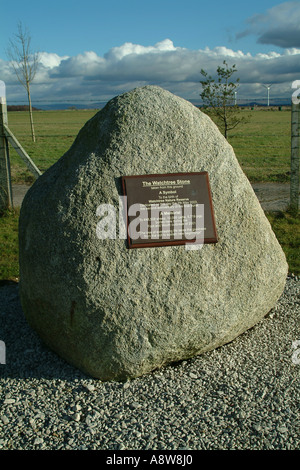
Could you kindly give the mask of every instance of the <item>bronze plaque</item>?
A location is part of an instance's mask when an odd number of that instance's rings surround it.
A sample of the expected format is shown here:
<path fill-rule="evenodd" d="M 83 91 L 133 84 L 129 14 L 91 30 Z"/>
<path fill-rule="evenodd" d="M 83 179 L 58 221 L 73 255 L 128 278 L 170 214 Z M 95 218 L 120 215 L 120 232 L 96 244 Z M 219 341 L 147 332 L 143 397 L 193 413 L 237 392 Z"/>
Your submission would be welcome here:
<path fill-rule="evenodd" d="M 129 248 L 135 248 L 154 247 L 185 244 L 190 243 L 214 243 L 218 242 L 208 172 L 201 172 L 197 173 L 185 173 L 124 176 L 122 176 L 123 195 L 126 196 L 125 217 L 128 244 Z"/>

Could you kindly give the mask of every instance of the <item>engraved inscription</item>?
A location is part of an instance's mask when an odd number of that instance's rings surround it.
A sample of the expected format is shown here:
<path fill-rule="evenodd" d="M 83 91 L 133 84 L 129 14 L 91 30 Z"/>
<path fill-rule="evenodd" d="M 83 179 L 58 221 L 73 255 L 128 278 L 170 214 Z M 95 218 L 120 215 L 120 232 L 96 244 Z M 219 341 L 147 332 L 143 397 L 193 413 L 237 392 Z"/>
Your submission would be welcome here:
<path fill-rule="evenodd" d="M 217 243 L 217 237 L 207 171 L 199 173 L 187 173 L 156 175 L 148 175 L 126 176 L 122 177 L 123 190 L 127 200 L 128 243 L 130 247 L 162 246 L 176 244 L 181 244 L 189 242 L 203 240 L 203 243 Z"/>

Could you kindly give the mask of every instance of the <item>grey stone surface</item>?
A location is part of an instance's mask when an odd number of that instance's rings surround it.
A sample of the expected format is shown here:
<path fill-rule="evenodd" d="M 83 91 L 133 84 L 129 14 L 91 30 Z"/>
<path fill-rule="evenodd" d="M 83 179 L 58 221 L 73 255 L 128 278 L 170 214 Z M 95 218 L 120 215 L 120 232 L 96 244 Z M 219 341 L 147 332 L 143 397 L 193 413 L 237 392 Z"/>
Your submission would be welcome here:
<path fill-rule="evenodd" d="M 20 298 L 27 321 L 51 349 L 84 372 L 102 380 L 119 380 L 139 376 L 167 363 L 191 357 L 229 342 L 262 319 L 274 306 L 282 293 L 286 282 L 287 266 L 284 254 L 249 182 L 242 171 L 232 149 L 209 118 L 191 104 L 158 87 L 147 86 L 114 98 L 83 127 L 69 151 L 37 180 L 27 193 L 22 204 L 19 227 L 20 243 Z M 117 205 L 121 193 L 120 176 L 125 175 L 209 171 L 219 242 L 213 245 L 205 245 L 201 250 L 187 251 L 184 246 L 127 250 L 125 240 L 99 240 L 96 235 L 97 218 L 96 209 L 102 202 Z"/>

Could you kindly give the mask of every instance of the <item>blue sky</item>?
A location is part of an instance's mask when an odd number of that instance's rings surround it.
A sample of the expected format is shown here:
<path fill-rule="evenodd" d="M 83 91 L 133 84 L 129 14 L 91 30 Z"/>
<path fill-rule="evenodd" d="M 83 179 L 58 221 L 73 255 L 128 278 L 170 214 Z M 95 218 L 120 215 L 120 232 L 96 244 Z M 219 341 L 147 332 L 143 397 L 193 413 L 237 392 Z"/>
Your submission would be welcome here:
<path fill-rule="evenodd" d="M 187 99 L 196 99 L 201 91 L 200 78 L 201 67 L 211 73 L 225 60 L 230 64 L 236 63 L 241 85 L 239 90 L 240 96 L 252 98 L 266 95 L 262 83 L 272 83 L 272 92 L 279 96 L 287 96 L 290 92 L 292 80 L 300 79 L 300 1 L 280 2 L 266 0 L 246 2 L 236 1 L 169 0 L 145 2 L 134 0 L 114 0 L 106 1 L 86 0 L 82 3 L 67 0 L 44 2 L 33 0 L 27 2 L 16 0 L 5 3 L 5 21 L 1 21 L 0 42 L 0 79 L 6 82 L 7 98 L 13 101 L 25 99 L 25 91 L 17 82 L 5 51 L 9 38 L 13 38 L 19 20 L 29 29 L 32 39 L 32 49 L 41 53 L 41 64 L 32 88 L 33 99 L 59 101 L 76 98 L 106 100 L 129 89 L 150 83 L 159 85 Z"/>
<path fill-rule="evenodd" d="M 80 3 L 68 0 L 45 2 L 38 0 L 23 1 L 15 0 L 5 6 L 6 16 L 1 25 L 1 36 L 0 57 L 5 59 L 5 38 L 10 37 L 16 30 L 17 21 L 21 21 L 28 26 L 32 37 L 33 47 L 43 51 L 56 53 L 60 55 L 74 55 L 92 50 L 101 56 L 111 48 L 130 42 L 146 46 L 152 45 L 167 38 L 171 39 L 174 45 L 191 49 L 202 49 L 208 47 L 223 46 L 246 49 L 253 53 L 267 50 L 269 48 L 256 44 L 256 37 L 249 37 L 239 41 L 235 41 L 235 34 L 245 29 L 247 19 L 254 14 L 264 13 L 268 9 L 281 2 L 255 0 L 250 2 L 242 2 L 238 0 L 221 1 L 181 0 L 152 0 L 146 3 L 139 0 L 112 0 L 108 1 L 86 0 Z"/>

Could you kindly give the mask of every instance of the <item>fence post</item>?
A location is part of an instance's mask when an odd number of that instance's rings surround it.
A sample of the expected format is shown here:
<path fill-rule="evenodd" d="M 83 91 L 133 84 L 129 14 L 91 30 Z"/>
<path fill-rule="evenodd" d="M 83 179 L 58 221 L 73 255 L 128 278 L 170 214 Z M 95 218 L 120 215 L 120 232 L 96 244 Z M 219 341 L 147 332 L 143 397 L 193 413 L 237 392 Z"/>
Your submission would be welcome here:
<path fill-rule="evenodd" d="M 6 364 L 6 347 L 4 341 L 0 340 L 0 364 Z"/>
<path fill-rule="evenodd" d="M 299 117 L 300 111 L 300 104 L 292 101 L 291 129 L 291 166 L 290 189 L 290 206 L 293 211 L 298 212 L 299 208 L 299 129 L 300 121 Z"/>
<path fill-rule="evenodd" d="M 12 191 L 11 180 L 10 163 L 9 154 L 9 148 L 7 139 L 5 135 L 4 128 L 7 124 L 7 110 L 5 88 L 5 83 L 0 80 L 0 212 L 10 207 L 13 207 Z"/>

